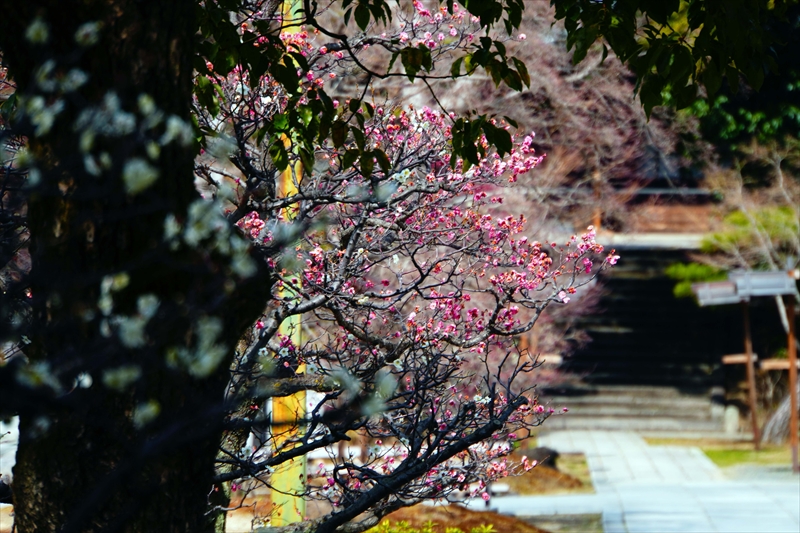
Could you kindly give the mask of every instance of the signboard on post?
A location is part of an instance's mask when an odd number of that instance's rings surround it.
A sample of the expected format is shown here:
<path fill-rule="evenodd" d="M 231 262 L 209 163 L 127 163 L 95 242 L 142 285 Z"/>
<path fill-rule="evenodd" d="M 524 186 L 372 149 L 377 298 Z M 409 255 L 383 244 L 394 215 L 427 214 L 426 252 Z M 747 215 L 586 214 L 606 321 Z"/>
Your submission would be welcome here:
<path fill-rule="evenodd" d="M 737 287 L 735 283 L 731 281 L 721 281 L 719 282 L 709 282 L 692 284 L 692 289 L 696 296 L 701 307 L 708 306 L 731 304 L 747 301 L 737 293 Z"/>
<path fill-rule="evenodd" d="M 738 295 L 748 298 L 758 296 L 776 296 L 793 295 L 796 291 L 795 281 L 791 275 L 782 271 L 760 272 L 738 270 L 730 273 L 728 277 L 728 282 L 733 282 L 736 286 L 736 291 Z"/>

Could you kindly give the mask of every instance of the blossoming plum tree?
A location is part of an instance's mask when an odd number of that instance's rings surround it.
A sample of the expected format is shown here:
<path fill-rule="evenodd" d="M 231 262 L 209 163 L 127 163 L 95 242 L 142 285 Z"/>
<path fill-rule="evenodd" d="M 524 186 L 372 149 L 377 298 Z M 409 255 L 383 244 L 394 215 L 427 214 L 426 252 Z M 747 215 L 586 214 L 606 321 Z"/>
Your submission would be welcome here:
<path fill-rule="evenodd" d="M 512 442 L 549 415 L 524 378 L 536 367 L 535 357 L 517 353 L 503 340 L 529 329 L 549 304 L 564 304 L 616 256 L 604 252 L 591 229 L 560 244 L 536 242 L 524 233 L 524 216 L 503 211 L 504 188 L 538 164 L 530 136 L 514 132 L 512 118 L 455 115 L 368 96 L 371 78 L 393 76 L 423 80 L 485 69 L 495 81 L 518 89 L 528 82 L 526 69 L 489 30 L 499 21 L 511 33 L 523 8 L 519 1 L 431 5 L 414 2 L 394 18 L 384 2 L 341 2 L 343 28 L 336 29 L 316 2 L 306 1 L 299 12 L 288 12 L 277 2 L 86 2 L 57 21 L 57 3 L 19 7 L 16 24 L 0 24 L 0 43 L 17 90 L 3 107 L 10 150 L 7 174 L 25 185 L 2 198 L 26 225 L 14 234 L 17 254 L 30 252 L 31 265 L 4 287 L 3 312 L 8 317 L 10 349 L 21 353 L 2 367 L 3 414 L 20 414 L 21 435 L 14 482 L 15 512 L 19 531 L 198 531 L 222 528 L 232 489 L 251 479 L 270 485 L 274 469 L 316 450 L 329 450 L 357 433 L 376 439 L 376 448 L 360 459 L 333 456 L 297 494 L 331 505 L 323 515 L 276 531 L 362 531 L 396 508 L 445 496 L 476 482 L 480 495 L 488 481 L 530 464 L 510 466 L 502 461 Z M 267 420 L 263 403 L 304 390 L 320 394 L 289 420 Z M 340 97 L 330 84 L 346 77 L 358 90 Z M 370 62 L 369 47 L 387 53 L 382 71 Z"/>

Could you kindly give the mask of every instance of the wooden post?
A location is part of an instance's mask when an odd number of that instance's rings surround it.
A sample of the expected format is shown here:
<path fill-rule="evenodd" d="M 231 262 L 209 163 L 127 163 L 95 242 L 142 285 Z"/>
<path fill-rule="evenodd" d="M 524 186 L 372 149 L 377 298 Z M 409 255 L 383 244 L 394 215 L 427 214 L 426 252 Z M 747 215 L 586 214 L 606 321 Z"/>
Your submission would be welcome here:
<path fill-rule="evenodd" d="M 755 373 L 749 315 L 749 305 L 746 301 L 742 303 L 744 330 L 744 336 L 746 360 L 746 371 L 748 386 L 748 401 L 750 412 L 753 436 L 754 446 L 756 450 L 760 450 L 760 434 L 756 412 L 757 404 Z"/>
<path fill-rule="evenodd" d="M 792 469 L 794 473 L 800 473 L 800 465 L 798 462 L 798 405 L 796 392 L 798 375 L 797 370 L 796 329 L 795 307 L 796 303 L 795 299 L 793 295 L 789 295 L 784 298 L 789 328 L 787 338 L 788 342 L 787 349 L 787 354 L 789 365 L 790 422 L 789 427 L 791 452 L 792 456 Z"/>
<path fill-rule="evenodd" d="M 593 187 L 595 206 L 593 214 L 592 223 L 596 232 L 601 230 L 602 219 L 601 198 L 601 175 L 599 170 L 595 169 L 592 174 Z"/>

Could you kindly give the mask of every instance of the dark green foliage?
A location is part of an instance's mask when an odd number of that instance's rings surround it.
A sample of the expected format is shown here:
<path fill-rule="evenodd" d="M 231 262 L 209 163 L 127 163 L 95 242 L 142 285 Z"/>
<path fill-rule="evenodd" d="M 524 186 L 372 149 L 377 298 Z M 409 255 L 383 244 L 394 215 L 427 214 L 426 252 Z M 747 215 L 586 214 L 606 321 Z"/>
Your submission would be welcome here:
<path fill-rule="evenodd" d="M 490 146 L 495 146 L 497 151 L 501 156 L 510 152 L 512 143 L 510 133 L 506 130 L 495 125 L 491 119 L 485 115 L 481 115 L 472 120 L 467 117 L 458 118 L 452 129 L 452 144 L 454 152 L 463 154 L 464 162 L 462 172 L 466 172 L 472 165 L 477 165 L 486 154 L 486 148 L 479 142 L 482 134 Z M 455 168 L 456 158 L 451 158 L 451 167 Z"/>
<path fill-rule="evenodd" d="M 667 103 L 679 108 L 689 106 L 697 96 L 697 86 L 704 86 L 708 95 L 712 96 L 719 91 L 725 78 L 734 93 L 740 76 L 755 90 L 759 90 L 768 71 L 776 69 L 776 50 L 781 44 L 779 37 L 772 31 L 775 25 L 787 19 L 787 8 L 797 5 L 796 0 L 686 0 L 620 0 L 613 2 L 600 2 L 592 0 L 550 0 L 556 10 L 556 18 L 564 21 L 568 34 L 567 46 L 574 51 L 573 62 L 580 62 L 595 43 L 602 38 L 619 58 L 630 66 L 638 77 L 638 90 L 647 115 L 655 106 Z"/>
<path fill-rule="evenodd" d="M 256 21 L 253 28 L 240 32 L 228 13 L 239 8 L 240 0 L 215 0 L 198 7 L 199 30 L 195 67 L 199 73 L 194 90 L 198 105 L 215 117 L 219 111 L 219 85 L 213 81 L 217 77 L 225 77 L 238 66 L 249 75 L 249 85 L 254 88 L 266 73 L 282 85 L 289 99 L 286 112 L 260 127 L 256 134 L 260 141 L 268 135 L 271 139 L 269 153 L 276 167 L 282 171 L 289 163 L 288 152 L 298 153 L 305 162 L 303 170 L 311 173 L 315 145 L 329 141 L 340 148 L 351 134 L 359 149 L 346 152 L 342 159 L 342 164 L 351 165 L 359 161 L 363 172 L 372 168 L 376 159 L 381 168 L 388 168 L 388 161 L 383 151 L 364 152 L 364 116 L 358 112 L 362 104 L 361 99 L 351 99 L 349 114 L 334 110 L 331 98 L 319 87 L 306 102 L 298 83 L 310 69 L 306 58 L 279 39 L 274 30 L 265 21 Z M 530 86 L 530 76 L 524 63 L 517 58 L 508 56 L 503 42 L 484 36 L 477 40 L 469 54 L 454 61 L 449 71 L 453 77 L 470 75 L 480 67 L 488 73 L 496 85 L 504 83 L 516 91 Z M 481 131 L 502 156 L 510 150 L 510 135 L 481 118 L 453 144 L 454 157 L 463 157 L 469 165 L 478 163 L 478 154 L 485 155 L 485 147 L 477 146 Z M 508 0 L 476 1 L 467 0 L 461 2 L 468 12 L 479 18 L 481 26 L 487 30 L 500 21 L 508 34 L 520 25 L 524 4 L 522 0 Z M 346 25 L 352 18 L 360 30 L 367 30 L 372 22 L 386 23 L 392 20 L 391 6 L 385 0 L 342 0 Z M 423 44 L 401 48 L 393 52 L 384 76 L 390 76 L 393 65 L 399 57 L 406 77 L 411 81 L 429 74 L 434 66 L 431 50 Z M 347 36 L 331 34 L 319 26 L 313 10 L 307 13 L 299 12 L 294 16 L 304 17 L 303 22 L 340 41 L 340 49 L 352 53 Z M 448 2 L 448 8 L 452 10 L 453 2 Z"/>
<path fill-rule="evenodd" d="M 796 54 L 800 46 L 800 5 L 787 11 L 788 21 L 772 21 L 770 28 L 777 41 L 774 51 L 774 65 L 766 74 L 762 85 L 757 92 L 748 86 L 740 87 L 738 76 L 728 76 L 718 95 L 708 101 L 697 101 L 692 108 L 692 112 L 701 118 L 701 125 L 705 138 L 722 145 L 745 142 L 754 139 L 761 143 L 773 140 L 784 142 L 787 138 L 796 138 L 800 132 L 800 55 Z"/>

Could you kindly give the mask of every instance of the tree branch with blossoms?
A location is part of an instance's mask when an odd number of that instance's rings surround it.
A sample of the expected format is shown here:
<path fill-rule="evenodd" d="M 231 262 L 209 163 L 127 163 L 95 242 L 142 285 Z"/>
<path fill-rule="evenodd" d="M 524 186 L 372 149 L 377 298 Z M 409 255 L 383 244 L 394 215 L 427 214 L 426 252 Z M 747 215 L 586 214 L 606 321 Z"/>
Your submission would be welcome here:
<path fill-rule="evenodd" d="M 228 427 L 241 435 L 223 456 L 235 456 L 216 477 L 218 483 L 248 479 L 271 486 L 270 475 L 281 463 L 324 448 L 329 458 L 307 482 L 302 498 L 327 503 L 330 512 L 303 525 L 313 531 L 360 530 L 394 509 L 428 499 L 445 498 L 464 488 L 478 496 L 493 479 L 530 466 L 504 463 L 512 443 L 548 417 L 551 411 L 537 403 L 534 388 L 536 360 L 514 351 L 505 339 L 528 331 L 548 305 L 561 305 L 617 258 L 597 244 L 592 230 L 561 245 L 531 241 L 525 234 L 525 217 L 502 212 L 501 201 L 509 186 L 540 163 L 529 135 L 516 135 L 508 123 L 489 118 L 477 138 L 473 164 L 452 155 L 454 122 L 449 115 L 424 108 L 418 110 L 356 99 L 332 102 L 331 140 L 315 143 L 312 163 L 291 148 L 280 151 L 260 125 L 273 123 L 286 112 L 290 97 L 275 92 L 275 82 L 264 78 L 255 87 L 243 72 L 234 70 L 219 86 L 223 95 L 218 116 L 200 112 L 200 124 L 216 139 L 228 137 L 234 146 L 232 180 L 213 162 L 201 164 L 197 172 L 214 178 L 211 194 L 227 198 L 228 216 L 277 275 L 272 297 L 247 346 L 236 359 L 231 401 L 253 406 L 300 389 L 322 393 L 295 422 L 278 430 L 266 428 L 267 415 L 229 419 Z M 312 112 L 340 63 L 308 60 L 318 68 L 302 85 L 300 104 Z M 377 443 L 372 453 L 358 459 L 336 455 L 335 446 L 350 441 L 353 431 Z M 282 195 L 275 158 L 285 157 L 295 190 Z M 279 330 L 292 316 L 299 316 L 305 333 L 300 344 Z M 308 33 L 283 36 L 311 58 L 318 57 Z M 247 450 L 245 429 L 262 428 L 258 446 Z M 510 144 L 498 152 L 489 141 L 489 136 L 507 137 Z"/>

